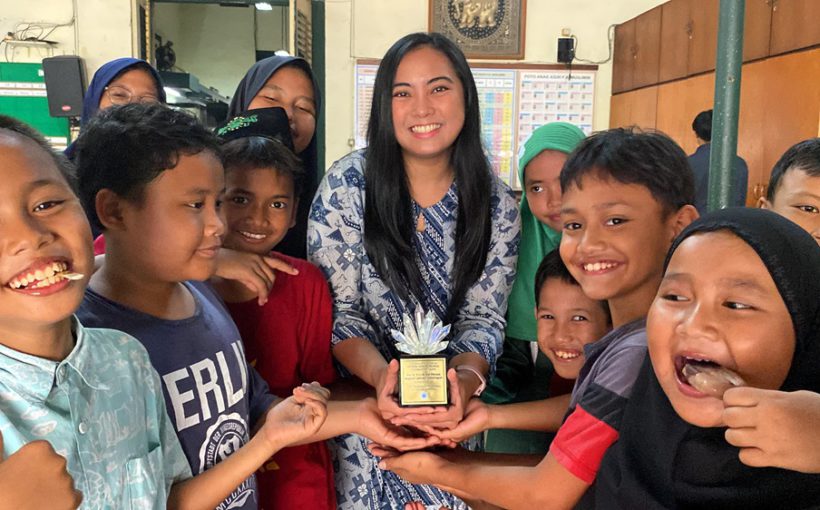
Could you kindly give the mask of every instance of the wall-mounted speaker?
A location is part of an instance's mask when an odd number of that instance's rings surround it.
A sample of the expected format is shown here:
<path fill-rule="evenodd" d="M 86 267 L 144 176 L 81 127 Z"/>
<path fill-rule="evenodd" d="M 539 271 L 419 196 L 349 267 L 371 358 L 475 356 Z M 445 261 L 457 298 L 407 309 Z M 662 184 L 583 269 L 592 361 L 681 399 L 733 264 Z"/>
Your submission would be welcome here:
<path fill-rule="evenodd" d="M 79 117 L 82 113 L 83 96 L 85 89 L 85 77 L 84 64 L 81 58 L 77 56 L 57 56 L 43 59 L 42 64 L 43 69 L 50 115 L 54 117 Z"/>

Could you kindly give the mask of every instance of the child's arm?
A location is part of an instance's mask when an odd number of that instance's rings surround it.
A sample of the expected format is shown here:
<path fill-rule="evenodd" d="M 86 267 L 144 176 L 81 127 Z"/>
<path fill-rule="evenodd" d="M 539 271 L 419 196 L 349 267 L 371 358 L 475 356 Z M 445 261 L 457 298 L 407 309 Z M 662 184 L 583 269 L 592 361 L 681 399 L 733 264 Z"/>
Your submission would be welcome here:
<path fill-rule="evenodd" d="M 276 270 L 293 275 L 297 275 L 299 271 L 287 263 L 274 257 L 263 257 L 255 254 L 222 248 L 219 252 L 215 276 L 223 279 L 238 281 L 257 294 L 260 307 L 267 301 L 267 297 L 274 283 Z"/>
<path fill-rule="evenodd" d="M 2 434 L 0 434 L 0 496 L 0 510 L 25 509 L 76 509 L 82 501 L 82 494 L 74 488 L 73 480 L 67 471 L 65 458 L 55 453 L 51 445 L 46 441 L 34 441 L 26 444 L 6 459 L 3 458 L 3 445 Z"/>
<path fill-rule="evenodd" d="M 478 461 L 454 462 L 429 452 L 412 452 L 391 458 L 384 458 L 379 464 L 381 468 L 391 470 L 407 481 L 417 484 L 432 484 L 471 496 L 476 499 L 511 510 L 536 508 L 563 509 L 572 509 L 582 497 L 589 485 L 566 470 L 550 453 L 536 467 L 510 466 L 500 466 Z M 515 490 L 508 489 L 515 486 Z"/>
<path fill-rule="evenodd" d="M 724 423 L 729 427 L 725 433 L 726 439 L 729 443 L 740 448 L 739 459 L 745 464 L 755 467 L 778 467 L 808 473 L 820 473 L 820 431 L 816 428 L 820 420 L 820 394 L 807 391 L 786 392 L 743 387 L 729 389 L 723 396 L 725 409 L 723 415 Z"/>
<path fill-rule="evenodd" d="M 327 415 L 326 402 L 329 395 L 326 390 L 317 385 L 307 385 L 294 389 L 294 395 L 275 404 L 267 413 L 264 424 L 251 440 L 235 453 L 216 465 L 193 478 L 174 485 L 171 489 L 168 501 L 168 509 L 201 509 L 214 508 L 247 478 L 251 475 L 272 455 L 281 449 L 313 435 L 322 425 Z"/>

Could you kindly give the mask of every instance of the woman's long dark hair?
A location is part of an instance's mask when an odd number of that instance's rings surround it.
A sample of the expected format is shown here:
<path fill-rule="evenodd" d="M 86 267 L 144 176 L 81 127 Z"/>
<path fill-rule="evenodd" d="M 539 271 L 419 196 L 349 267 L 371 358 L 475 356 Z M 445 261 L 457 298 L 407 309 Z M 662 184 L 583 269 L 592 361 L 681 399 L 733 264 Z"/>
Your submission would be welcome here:
<path fill-rule="evenodd" d="M 400 62 L 407 53 L 420 47 L 430 47 L 442 53 L 448 58 L 463 86 L 465 115 L 464 126 L 452 146 L 450 163 L 454 170 L 458 202 L 455 253 L 451 278 L 451 295 L 445 320 L 453 322 L 469 288 L 483 273 L 491 238 L 490 204 L 492 192 L 492 172 L 481 145 L 479 105 L 475 82 L 463 53 L 452 41 L 437 33 L 414 33 L 401 38 L 387 52 L 381 62 L 376 76 L 368 130 L 368 146 L 366 150 L 365 183 L 364 247 L 371 261 L 390 289 L 406 300 L 413 296 L 419 303 L 423 303 L 422 278 L 414 256 L 415 225 L 410 192 L 401 149 L 395 135 L 392 114 L 392 91 L 395 75 Z"/>

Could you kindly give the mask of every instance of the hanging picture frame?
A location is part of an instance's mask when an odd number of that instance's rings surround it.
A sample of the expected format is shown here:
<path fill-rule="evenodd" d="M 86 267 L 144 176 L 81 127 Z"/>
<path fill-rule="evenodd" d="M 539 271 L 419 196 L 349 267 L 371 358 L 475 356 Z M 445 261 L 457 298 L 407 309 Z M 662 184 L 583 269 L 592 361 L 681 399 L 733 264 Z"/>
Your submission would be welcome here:
<path fill-rule="evenodd" d="M 428 31 L 442 33 L 455 42 L 469 59 L 523 59 L 525 50 L 526 0 L 429 0 Z"/>

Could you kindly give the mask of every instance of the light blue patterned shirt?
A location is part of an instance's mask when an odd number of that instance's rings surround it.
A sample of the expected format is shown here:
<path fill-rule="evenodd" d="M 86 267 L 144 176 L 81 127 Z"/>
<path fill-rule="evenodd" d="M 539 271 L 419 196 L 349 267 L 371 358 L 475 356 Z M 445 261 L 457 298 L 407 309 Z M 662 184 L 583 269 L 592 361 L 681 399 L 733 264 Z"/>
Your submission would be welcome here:
<path fill-rule="evenodd" d="M 191 477 L 190 469 L 167 415 L 159 379 L 142 345 L 129 335 L 115 330 L 84 328 L 74 319 L 76 346 L 63 361 L 57 362 L 25 354 L 0 345 L 0 430 L 3 436 L 3 454 L 9 457 L 26 443 L 36 440 L 47 440 L 56 452 L 67 459 L 67 467 L 77 489 L 83 493 L 83 509 L 164 509 L 171 484 Z"/>
<path fill-rule="evenodd" d="M 386 285 L 368 258 L 363 245 L 364 221 L 364 151 L 356 151 L 339 160 L 328 170 L 311 207 L 308 231 L 308 258 L 323 271 L 329 282 L 334 300 L 333 345 L 352 337 L 361 337 L 370 341 L 388 361 L 399 356 L 389 329 L 402 329 L 401 313 L 412 313 L 415 305 L 405 302 Z M 502 346 L 508 295 L 514 280 L 520 230 L 518 205 L 510 189 L 496 178 L 491 199 L 491 239 L 484 269 L 476 282 L 470 287 L 452 325 L 453 335 L 445 354 L 449 357 L 465 352 L 476 352 L 488 361 L 492 371 Z M 411 485 L 390 472 L 383 472 L 378 469 L 376 460 L 366 448 L 366 440 L 357 436 L 341 436 L 330 443 L 337 458 L 337 502 L 341 510 L 402 508 L 408 501 L 419 501 L 435 507 L 464 508 L 463 502 L 431 486 Z M 443 318 L 449 304 L 457 219 L 458 197 L 454 183 L 440 202 L 424 209 L 413 203 L 414 214 L 424 216 L 425 231 L 415 233 L 415 253 L 408 253 L 407 257 L 415 257 L 423 280 L 422 306 Z"/>

